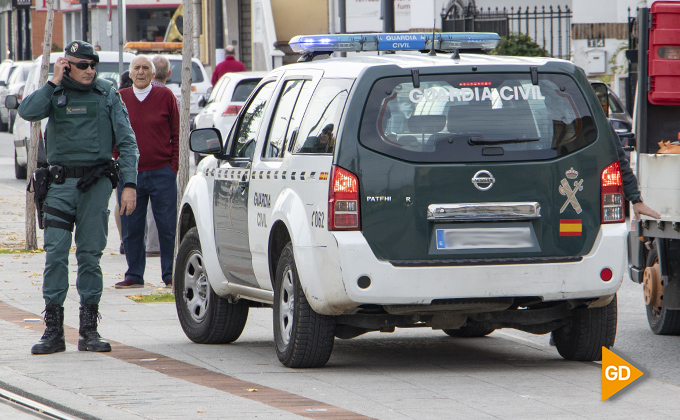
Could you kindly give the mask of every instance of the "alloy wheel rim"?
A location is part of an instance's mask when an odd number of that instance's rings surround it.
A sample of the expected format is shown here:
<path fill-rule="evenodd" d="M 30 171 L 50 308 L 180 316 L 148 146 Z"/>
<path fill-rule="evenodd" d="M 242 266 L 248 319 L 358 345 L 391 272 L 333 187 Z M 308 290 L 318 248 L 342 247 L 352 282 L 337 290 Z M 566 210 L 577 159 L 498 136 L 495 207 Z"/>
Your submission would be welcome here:
<path fill-rule="evenodd" d="M 182 295 L 186 308 L 192 319 L 196 322 L 202 322 L 205 318 L 207 314 L 208 304 L 208 280 L 203 265 L 202 254 L 195 252 L 189 256 L 184 272 L 184 289 Z"/>
<path fill-rule="evenodd" d="M 283 274 L 280 287 L 279 310 L 279 328 L 281 332 L 281 340 L 286 347 L 290 342 L 292 332 L 294 316 L 294 291 L 293 274 L 289 265 Z"/>

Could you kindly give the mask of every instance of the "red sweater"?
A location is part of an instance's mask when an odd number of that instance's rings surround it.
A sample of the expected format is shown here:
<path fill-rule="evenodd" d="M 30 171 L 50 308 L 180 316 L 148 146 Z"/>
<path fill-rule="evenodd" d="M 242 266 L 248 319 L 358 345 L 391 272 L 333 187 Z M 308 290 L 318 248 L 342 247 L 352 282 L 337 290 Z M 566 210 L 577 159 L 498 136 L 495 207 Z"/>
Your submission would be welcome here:
<path fill-rule="evenodd" d="M 121 97 L 127 108 L 132 128 L 135 134 L 140 156 L 138 167 L 139 172 L 160 169 L 169 165 L 176 174 L 178 170 L 179 144 L 179 111 L 175 97 L 170 88 L 153 86 L 145 99 L 141 103 L 136 97 L 132 87 L 120 90 Z"/>
<path fill-rule="evenodd" d="M 235 60 L 235 56 L 226 56 L 225 60 L 216 65 L 212 75 L 211 82 L 214 87 L 215 85 L 222 75 L 226 74 L 224 73 L 246 71 L 246 67 L 242 62 Z"/>

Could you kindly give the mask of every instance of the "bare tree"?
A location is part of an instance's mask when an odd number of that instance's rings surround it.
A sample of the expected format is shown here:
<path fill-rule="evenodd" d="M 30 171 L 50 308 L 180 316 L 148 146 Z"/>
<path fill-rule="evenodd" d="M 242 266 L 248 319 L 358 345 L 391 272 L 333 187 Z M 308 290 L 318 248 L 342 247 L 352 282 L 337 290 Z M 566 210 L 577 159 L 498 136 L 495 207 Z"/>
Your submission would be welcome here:
<path fill-rule="evenodd" d="M 52 37 L 54 14 L 54 0 L 47 0 L 47 14 L 43 46 L 43 50 L 39 85 L 45 84 L 48 76 L 52 41 Z M 34 200 L 33 193 L 27 191 L 26 199 L 25 221 L 26 231 L 25 250 L 35 250 L 39 247 L 37 246 L 36 225 L 36 208 Z M 41 121 L 31 123 L 30 137 L 29 141 L 27 165 L 27 174 L 31 178 L 37 166 L 37 161 L 39 140 L 41 133 Z"/>

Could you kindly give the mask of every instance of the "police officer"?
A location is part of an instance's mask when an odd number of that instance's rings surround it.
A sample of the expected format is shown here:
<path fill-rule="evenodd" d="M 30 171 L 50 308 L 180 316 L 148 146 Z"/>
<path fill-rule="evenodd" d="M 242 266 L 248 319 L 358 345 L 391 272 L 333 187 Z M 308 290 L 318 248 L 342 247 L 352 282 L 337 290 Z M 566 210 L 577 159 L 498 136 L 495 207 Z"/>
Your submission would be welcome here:
<path fill-rule="evenodd" d="M 82 351 L 111 351 L 110 343 L 102 340 L 97 331 L 98 307 L 103 287 L 103 281 L 100 260 L 107 241 L 109 212 L 108 205 L 117 172 L 112 160 L 112 150 L 114 143 L 119 153 L 120 175 L 125 183 L 119 211 L 129 215 L 135 208 L 138 153 L 134 133 L 131 128 L 127 111 L 111 82 L 97 77 L 96 68 L 100 58 L 90 43 L 75 40 L 66 46 L 64 58 L 58 58 L 54 66 L 54 76 L 46 84 L 23 100 L 18 110 L 19 115 L 27 121 L 38 121 L 49 117 L 45 136 L 47 160 L 50 167 L 51 183 L 44 202 L 44 246 L 46 257 L 43 285 L 46 330 L 39 343 L 32 347 L 32 354 L 47 354 L 65 351 L 63 304 L 69 287 L 68 274 L 68 260 L 74 226 L 78 269 L 76 285 L 80 298 L 80 321 L 78 349 Z"/>

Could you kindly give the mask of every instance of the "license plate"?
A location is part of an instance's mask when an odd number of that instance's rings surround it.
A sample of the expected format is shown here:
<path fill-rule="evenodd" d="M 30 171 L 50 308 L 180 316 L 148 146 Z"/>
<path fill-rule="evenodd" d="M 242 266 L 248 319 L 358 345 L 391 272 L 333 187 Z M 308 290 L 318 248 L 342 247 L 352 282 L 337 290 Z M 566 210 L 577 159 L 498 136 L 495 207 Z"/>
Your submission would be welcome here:
<path fill-rule="evenodd" d="M 535 245 L 532 239 L 531 231 L 529 227 L 510 227 L 506 228 L 470 228 L 448 229 L 436 229 L 436 237 L 437 249 L 442 250 L 488 249 L 506 249 L 529 248 Z"/>

